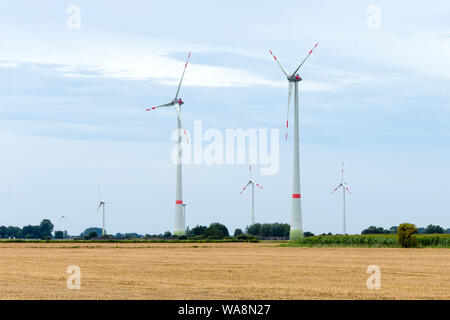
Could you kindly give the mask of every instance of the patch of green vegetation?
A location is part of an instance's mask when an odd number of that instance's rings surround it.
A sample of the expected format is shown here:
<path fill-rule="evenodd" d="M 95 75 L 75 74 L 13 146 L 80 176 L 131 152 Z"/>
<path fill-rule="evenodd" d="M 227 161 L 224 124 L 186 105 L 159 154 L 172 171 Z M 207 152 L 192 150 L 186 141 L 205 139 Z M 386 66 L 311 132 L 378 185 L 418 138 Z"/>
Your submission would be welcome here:
<path fill-rule="evenodd" d="M 289 242 L 288 244 L 281 244 L 281 246 L 298 247 L 358 247 L 393 248 L 398 248 L 402 246 L 397 240 L 397 234 L 377 234 L 375 235 L 326 235 L 309 237 Z M 417 242 L 416 248 L 450 248 L 450 234 L 416 234 L 415 238 Z"/>

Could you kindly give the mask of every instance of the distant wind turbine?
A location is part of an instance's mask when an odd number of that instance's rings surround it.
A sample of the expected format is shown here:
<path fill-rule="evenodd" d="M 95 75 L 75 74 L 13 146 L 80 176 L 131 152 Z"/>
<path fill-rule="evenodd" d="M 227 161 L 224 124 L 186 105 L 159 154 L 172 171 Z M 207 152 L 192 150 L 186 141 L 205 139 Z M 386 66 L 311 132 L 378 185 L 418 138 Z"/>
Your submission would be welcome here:
<path fill-rule="evenodd" d="M 62 211 L 61 210 L 61 214 L 59 219 L 61 230 L 63 233 L 64 236 L 65 228 L 65 220 L 67 217 L 67 215 Z"/>
<path fill-rule="evenodd" d="M 250 176 L 249 181 L 243 188 L 240 193 L 241 194 L 246 190 L 249 185 L 251 185 L 252 189 L 252 200 L 251 219 L 251 225 L 255 224 L 255 219 L 254 200 L 254 190 L 255 184 L 258 188 L 263 189 L 263 187 L 254 180 L 252 176 L 252 167 L 251 165 L 249 166 Z"/>
<path fill-rule="evenodd" d="M 299 151 L 299 119 L 298 96 L 298 84 L 302 79 L 297 72 L 311 54 L 318 44 L 317 42 L 313 49 L 310 50 L 308 54 L 292 74 L 289 74 L 276 57 L 269 49 L 269 51 L 282 70 L 288 81 L 289 85 L 286 130 L 286 139 L 287 141 L 288 122 L 291 96 L 293 87 L 295 88 L 294 95 L 294 150 L 293 181 L 293 188 L 292 199 L 291 216 L 290 239 L 291 240 L 299 239 L 303 237 L 302 215 L 301 208 L 300 176 Z"/>
<path fill-rule="evenodd" d="M 105 204 L 109 202 L 107 201 L 102 199 L 102 195 L 100 185 L 98 185 L 99 201 L 99 205 L 98 205 L 96 213 L 98 214 L 98 213 L 101 207 L 102 209 L 102 237 L 106 235 L 105 232 Z"/>
<path fill-rule="evenodd" d="M 177 114 L 177 130 L 178 134 L 177 149 L 177 159 L 176 182 L 175 216 L 174 229 L 173 234 L 178 236 L 185 235 L 185 226 L 184 209 L 182 197 L 182 167 L 181 163 L 182 158 L 181 149 L 181 129 L 183 129 L 184 133 L 187 143 L 189 143 L 186 131 L 183 124 L 181 113 L 181 106 L 184 102 L 179 96 L 181 86 L 188 63 L 191 53 L 189 52 L 179 84 L 176 93 L 175 98 L 171 101 L 165 104 L 153 107 L 147 108 L 146 111 L 154 110 L 158 108 L 175 106 L 175 110 Z"/>
<path fill-rule="evenodd" d="M 330 193 L 332 194 L 342 187 L 343 195 L 343 235 L 345 235 L 347 234 L 346 229 L 346 199 L 345 194 L 346 196 L 346 190 L 350 195 L 351 193 L 351 192 L 348 187 L 346 182 L 344 182 L 344 163 L 342 163 L 341 178 L 341 183 Z"/>

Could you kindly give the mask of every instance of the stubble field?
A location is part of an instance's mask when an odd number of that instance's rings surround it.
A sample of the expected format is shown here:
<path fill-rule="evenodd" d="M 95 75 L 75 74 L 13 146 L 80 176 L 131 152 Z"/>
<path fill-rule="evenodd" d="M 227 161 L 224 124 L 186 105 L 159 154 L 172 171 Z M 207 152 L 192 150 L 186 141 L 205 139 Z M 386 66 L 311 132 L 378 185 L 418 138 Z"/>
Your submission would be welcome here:
<path fill-rule="evenodd" d="M 0 299 L 450 299 L 450 249 L 344 248 L 322 248 L 280 247 L 274 243 L 132 243 L 128 244 L 120 243 L 0 243 Z M 71 290 L 67 288 L 66 281 L 68 277 L 66 270 L 69 265 L 78 265 L 81 270 L 81 290 Z M 378 265 L 381 269 L 381 290 L 368 290 L 366 283 L 369 276 L 366 272 L 368 265 Z"/>

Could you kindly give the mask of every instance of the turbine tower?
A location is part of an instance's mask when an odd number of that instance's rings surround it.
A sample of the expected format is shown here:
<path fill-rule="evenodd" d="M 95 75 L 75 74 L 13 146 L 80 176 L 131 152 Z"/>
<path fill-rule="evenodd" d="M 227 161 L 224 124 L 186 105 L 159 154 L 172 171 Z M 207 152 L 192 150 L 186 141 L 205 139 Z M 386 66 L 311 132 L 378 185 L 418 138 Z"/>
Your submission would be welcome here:
<path fill-rule="evenodd" d="M 241 194 L 246 190 L 249 185 L 251 185 L 252 189 L 252 200 L 251 219 L 251 224 L 252 226 L 255 222 L 255 218 L 254 201 L 254 191 L 255 185 L 261 189 L 263 189 L 264 188 L 260 185 L 253 179 L 252 174 L 252 167 L 250 164 L 249 168 L 250 174 L 249 182 L 243 188 L 240 193 Z"/>
<path fill-rule="evenodd" d="M 345 235 L 347 234 L 346 229 L 346 196 L 345 198 L 346 191 L 350 193 L 348 194 L 351 194 L 351 192 L 348 187 L 346 182 L 344 182 L 344 163 L 342 163 L 341 178 L 341 183 L 333 190 L 331 194 L 332 194 L 337 191 L 340 187 L 342 187 L 343 195 L 343 235 Z"/>
<path fill-rule="evenodd" d="M 98 213 L 101 207 L 102 209 L 102 237 L 104 237 L 106 235 L 105 230 L 105 204 L 109 202 L 105 200 L 102 200 L 102 195 L 101 190 L 99 185 L 98 184 L 99 200 L 99 205 L 98 205 L 96 213 L 98 214 Z"/>
<path fill-rule="evenodd" d="M 182 203 L 183 209 L 183 224 L 185 227 L 186 223 L 185 216 L 186 206 L 189 204 L 185 202 Z"/>
<path fill-rule="evenodd" d="M 65 220 L 67 217 L 67 215 L 62 211 L 61 210 L 60 220 L 59 218 L 61 225 L 60 223 L 61 229 L 61 230 L 63 233 L 63 237 L 64 239 L 65 231 Z"/>
<path fill-rule="evenodd" d="M 293 88 L 294 86 L 294 143 L 293 166 L 293 189 L 292 198 L 291 217 L 290 236 L 290 240 L 295 240 L 303 237 L 302 217 L 301 208 L 300 175 L 299 150 L 299 123 L 298 90 L 298 84 L 302 79 L 297 72 L 318 45 L 317 42 L 313 49 L 310 50 L 308 54 L 292 74 L 289 74 L 276 57 L 269 49 L 269 51 L 282 70 L 288 81 L 288 103 L 287 110 L 286 133 L 285 139 L 287 140 L 288 124 L 289 118 L 290 102 Z"/>
<path fill-rule="evenodd" d="M 185 102 L 179 97 L 179 93 L 184 76 L 188 63 L 191 53 L 189 52 L 179 84 L 176 93 L 175 98 L 171 101 L 165 104 L 153 107 L 147 108 L 146 111 L 154 110 L 158 108 L 175 106 L 175 110 L 177 114 L 177 131 L 178 133 L 177 150 L 176 184 L 175 212 L 174 230 L 173 234 L 179 236 L 185 235 L 185 226 L 184 209 L 182 197 L 182 163 L 181 140 L 181 129 L 183 129 L 186 140 L 188 144 L 189 142 L 183 123 L 181 113 L 181 106 Z"/>

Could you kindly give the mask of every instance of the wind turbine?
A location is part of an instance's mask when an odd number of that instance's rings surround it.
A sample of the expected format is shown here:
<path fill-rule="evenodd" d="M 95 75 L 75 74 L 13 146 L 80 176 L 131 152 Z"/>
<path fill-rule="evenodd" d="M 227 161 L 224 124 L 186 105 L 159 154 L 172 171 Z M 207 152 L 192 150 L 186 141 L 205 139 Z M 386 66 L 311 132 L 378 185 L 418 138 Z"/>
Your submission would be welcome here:
<path fill-rule="evenodd" d="M 107 201 L 102 199 L 102 195 L 101 190 L 99 185 L 98 184 L 99 200 L 100 198 L 96 213 L 97 215 L 101 207 L 102 209 L 102 236 L 103 238 L 106 234 L 105 233 L 105 204 L 109 202 Z"/>
<path fill-rule="evenodd" d="M 269 50 L 270 53 L 278 64 L 289 82 L 288 103 L 287 111 L 286 132 L 286 141 L 287 139 L 288 124 L 291 96 L 293 87 L 295 88 L 294 93 L 294 143 L 293 166 L 293 188 L 292 199 L 291 216 L 290 239 L 291 240 L 299 239 L 303 237 L 302 217 L 301 210 L 300 174 L 299 153 L 299 121 L 298 98 L 298 84 L 302 79 L 297 72 L 318 45 L 317 42 L 313 49 L 310 50 L 308 54 L 292 74 L 289 74 L 273 53 Z"/>
<path fill-rule="evenodd" d="M 189 52 L 184 68 L 176 93 L 175 98 L 171 101 L 165 104 L 153 107 L 147 108 L 146 111 L 154 110 L 158 108 L 175 106 L 175 110 L 177 114 L 177 130 L 178 134 L 177 149 L 177 157 L 176 180 L 176 188 L 175 211 L 174 231 L 173 234 L 180 236 L 185 235 L 185 229 L 184 209 L 182 197 L 182 168 L 181 161 L 182 157 L 181 150 L 181 129 L 183 129 L 184 133 L 187 143 L 189 142 L 183 123 L 181 113 L 181 106 L 185 102 L 179 97 L 179 93 L 184 76 L 188 63 L 191 53 Z"/>
<path fill-rule="evenodd" d="M 346 190 L 350 195 L 351 193 L 351 192 L 348 187 L 346 182 L 344 182 L 344 163 L 342 163 L 341 178 L 341 183 L 333 190 L 331 194 L 332 194 L 337 191 L 340 187 L 342 187 L 343 195 L 343 235 L 346 235 L 346 196 L 345 198 Z"/>
<path fill-rule="evenodd" d="M 254 189 L 255 185 L 261 189 L 263 189 L 264 188 L 260 185 L 253 179 L 252 174 L 252 167 L 250 164 L 249 168 L 250 174 L 249 182 L 243 188 L 240 193 L 241 194 L 246 190 L 249 185 L 253 186 L 252 187 L 252 203 L 251 220 L 251 224 L 252 226 L 255 222 L 254 202 Z"/>
<path fill-rule="evenodd" d="M 59 218 L 61 229 L 61 230 L 63 233 L 63 237 L 64 239 L 65 225 L 65 220 L 67 217 L 67 215 L 62 211 L 61 210 L 60 220 Z"/>

